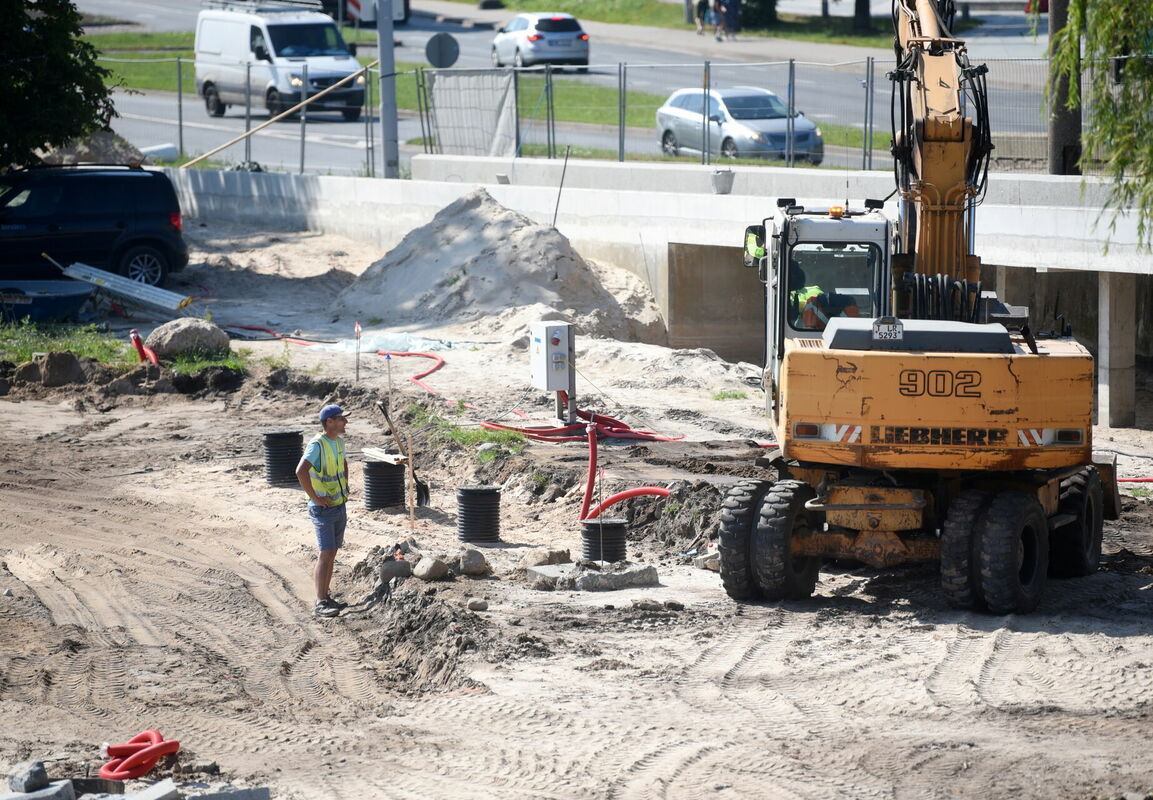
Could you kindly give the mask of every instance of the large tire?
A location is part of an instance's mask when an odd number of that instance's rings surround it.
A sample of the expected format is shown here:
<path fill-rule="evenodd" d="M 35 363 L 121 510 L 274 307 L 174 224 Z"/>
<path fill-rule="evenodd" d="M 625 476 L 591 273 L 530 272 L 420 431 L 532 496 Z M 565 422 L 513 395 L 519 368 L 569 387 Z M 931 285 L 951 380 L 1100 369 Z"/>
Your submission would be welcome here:
<path fill-rule="evenodd" d="M 523 57 L 520 50 L 518 49 L 515 51 L 513 65 L 516 68 L 523 68 L 525 65 Z"/>
<path fill-rule="evenodd" d="M 816 516 L 804 508 L 806 502 L 815 496 L 815 491 L 807 484 L 794 479 L 777 482 L 766 494 L 760 506 L 756 527 L 753 533 L 752 561 L 761 596 L 767 600 L 801 599 L 809 597 L 814 591 L 821 563 L 818 557 L 797 557 L 792 554 L 792 539 L 795 534 L 806 532 L 816 525 Z"/>
<path fill-rule="evenodd" d="M 357 106 L 353 107 L 348 107 L 341 109 L 341 113 L 344 120 L 351 122 L 354 122 L 360 119 L 362 111 L 361 107 Z"/>
<path fill-rule="evenodd" d="M 757 518 L 757 512 L 762 500 L 770 485 L 767 481 L 757 481 L 747 480 L 738 484 L 729 491 L 723 503 L 719 534 L 719 569 L 723 585 L 729 596 L 737 600 L 760 599 L 759 589 L 753 573 L 750 555 L 753 533 Z"/>
<path fill-rule="evenodd" d="M 504 66 L 501 60 L 496 47 L 493 47 L 492 46 L 490 56 L 492 68 L 500 68 Z"/>
<path fill-rule="evenodd" d="M 735 159 L 739 157 L 739 151 L 735 143 L 732 139 L 725 139 L 722 143 L 720 153 L 723 158 L 731 159 Z"/>
<path fill-rule="evenodd" d="M 953 607 L 966 609 L 978 607 L 981 603 L 979 592 L 979 555 L 976 551 L 977 533 L 986 510 L 992 498 L 992 493 L 984 490 L 970 489 L 960 492 L 949 506 L 942 528 L 941 539 L 941 586 L 947 602 Z"/>
<path fill-rule="evenodd" d="M 989 611 L 998 614 L 1031 612 L 1038 606 L 1045 585 L 1048 563 L 1048 523 L 1041 505 L 1033 494 L 1008 490 L 996 495 L 988 507 L 978 528 L 978 548 L 980 559 L 980 593 Z"/>
<path fill-rule="evenodd" d="M 1089 466 L 1062 482 L 1058 513 L 1074 514 L 1075 521 L 1052 531 L 1050 539 L 1050 575 L 1057 577 L 1079 577 L 1092 574 L 1097 571 L 1101 558 L 1103 527 L 1103 489 L 1097 468 Z"/>
<path fill-rule="evenodd" d="M 276 117 L 288 108 L 284 103 L 280 93 L 277 89 L 274 88 L 269 90 L 266 96 L 266 106 L 270 118 Z"/>
<path fill-rule="evenodd" d="M 667 130 L 662 134 L 661 145 L 663 153 L 667 156 L 677 156 L 679 153 L 679 146 L 675 135 L 671 130 Z"/>
<path fill-rule="evenodd" d="M 214 117 L 222 117 L 226 111 L 226 106 L 221 100 L 218 92 L 214 85 L 208 83 L 204 88 L 203 92 L 206 109 L 209 116 Z"/>
<path fill-rule="evenodd" d="M 169 256 L 163 251 L 151 245 L 137 245 L 126 250 L 118 261 L 118 272 L 125 277 L 153 286 L 161 286 L 167 278 L 170 270 Z"/>

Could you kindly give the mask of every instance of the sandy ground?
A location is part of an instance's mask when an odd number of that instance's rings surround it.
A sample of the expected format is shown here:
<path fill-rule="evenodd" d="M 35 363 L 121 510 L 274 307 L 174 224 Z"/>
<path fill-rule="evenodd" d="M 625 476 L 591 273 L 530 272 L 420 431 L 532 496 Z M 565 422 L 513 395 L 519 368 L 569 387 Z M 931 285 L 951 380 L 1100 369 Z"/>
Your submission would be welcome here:
<path fill-rule="evenodd" d="M 205 377 L 190 394 L 148 392 L 149 377 L 138 373 L 139 394 L 116 394 L 96 386 L 15 391 L 0 401 L 0 498 L 6 521 L 0 556 L 0 769 L 27 758 L 44 759 L 52 775 L 77 775 L 100 766 L 99 745 L 154 728 L 183 744 L 178 758 L 149 777 L 173 774 L 188 787 L 269 785 L 275 798 L 1108 798 L 1153 790 L 1153 763 L 1146 752 L 1153 732 L 1153 510 L 1147 498 L 1126 497 L 1124 519 L 1106 525 L 1105 564 L 1089 578 L 1052 582 L 1037 614 L 994 618 L 947 608 L 932 568 L 828 568 L 809 602 L 737 605 L 726 597 L 715 572 L 693 569 L 684 554 L 713 529 L 724 487 L 746 474 L 767 435 L 759 395 L 743 382 L 754 370 L 700 353 L 589 337 L 578 341 L 580 404 L 685 441 L 605 445 L 604 493 L 651 482 L 674 487 L 669 503 L 637 503 L 629 558 L 658 567 L 660 586 L 607 593 L 535 591 L 513 568 L 529 546 L 578 550 L 584 446 L 541 444 L 482 465 L 474 451 L 435 440 L 407 409 L 416 401 L 460 424 L 550 417 L 551 402 L 530 386 L 524 342 L 511 315 L 506 326 L 389 324 L 386 308 L 364 336 L 406 331 L 453 342 L 444 367 L 424 380 L 439 393 L 432 397 L 407 379 L 430 365 L 425 359 L 361 357 L 343 351 L 265 341 L 233 342 L 264 361 L 241 384 Z M 332 398 L 351 408 L 352 499 L 350 531 L 336 570 L 336 590 L 356 602 L 373 591 L 372 565 L 397 541 L 412 536 L 423 549 L 455 552 L 455 486 L 478 482 L 502 483 L 501 543 L 484 547 L 494 576 L 402 585 L 387 601 L 355 605 L 335 620 L 311 615 L 312 534 L 300 492 L 266 484 L 261 432 L 276 429 L 312 430 L 315 410 Z M 259 233 L 192 223 L 193 265 L 176 282 L 220 323 L 263 326 L 320 339 L 349 338 L 353 320 L 331 312 L 332 302 L 382 255 L 352 241 L 306 233 Z M 372 402 L 386 394 L 414 437 L 417 472 L 432 485 L 432 505 L 415 511 L 363 509 L 360 449 L 390 445 Z M 1098 445 L 1122 451 L 1121 475 L 1153 475 L 1153 427 L 1144 383 L 1139 429 L 1097 432 Z M 645 596 L 684 610 L 635 611 L 631 601 Z M 487 597 L 488 611 L 465 611 L 468 597 Z M 714 399 L 725 388 L 745 399 Z"/>

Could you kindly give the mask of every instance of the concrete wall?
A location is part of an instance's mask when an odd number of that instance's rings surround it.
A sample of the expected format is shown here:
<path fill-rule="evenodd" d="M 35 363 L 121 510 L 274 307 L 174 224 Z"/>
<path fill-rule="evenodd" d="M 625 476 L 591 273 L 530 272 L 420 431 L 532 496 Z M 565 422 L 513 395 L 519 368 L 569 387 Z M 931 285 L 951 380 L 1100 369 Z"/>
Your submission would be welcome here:
<path fill-rule="evenodd" d="M 188 216 L 214 217 L 332 232 L 376 243 L 383 253 L 449 203 L 481 184 L 501 203 L 543 224 L 555 224 L 583 255 L 630 269 L 650 285 L 667 323 L 674 346 L 706 346 L 729 358 L 758 360 L 763 314 L 760 285 L 739 260 L 744 227 L 771 214 L 776 196 L 793 196 L 803 203 L 839 198 L 885 197 L 893 188 L 889 173 L 737 167 L 732 195 L 710 193 L 711 169 L 704 166 L 570 161 L 558 205 L 559 162 L 419 155 L 413 159 L 413 178 L 440 178 L 399 181 L 346 177 L 170 169 Z M 1153 257 L 1137 251 L 1134 221 L 1121 220 L 1107 256 L 1092 224 L 1098 215 L 1090 201 L 1104 198 L 1106 187 L 1090 180 L 1083 195 L 1080 179 L 1055 176 L 992 176 L 987 202 L 978 211 L 977 247 L 992 278 L 998 265 L 1031 270 L 1021 277 L 1034 292 L 1034 328 L 1049 328 L 1054 299 L 1046 289 L 1077 282 L 1060 274 L 1057 269 L 1104 270 L 1138 273 L 1138 354 L 1153 355 L 1151 280 Z M 1061 290 L 1061 307 L 1085 341 L 1094 343 L 1095 285 Z M 510 184 L 497 183 L 497 175 L 506 175 Z"/>

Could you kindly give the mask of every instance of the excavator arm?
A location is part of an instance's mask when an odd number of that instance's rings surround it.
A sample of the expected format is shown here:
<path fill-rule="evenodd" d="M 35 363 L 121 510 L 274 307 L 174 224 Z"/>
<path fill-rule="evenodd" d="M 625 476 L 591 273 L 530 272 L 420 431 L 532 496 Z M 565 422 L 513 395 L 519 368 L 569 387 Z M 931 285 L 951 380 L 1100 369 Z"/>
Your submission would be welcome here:
<path fill-rule="evenodd" d="M 971 252 L 971 209 L 982 199 L 986 185 L 988 161 L 991 150 L 984 65 L 971 66 L 963 41 L 952 37 L 949 30 L 954 12 L 952 0 L 893 0 L 893 16 L 898 67 L 890 76 L 894 83 L 892 111 L 894 136 L 892 148 L 897 188 L 902 200 L 900 255 L 893 264 L 898 313 L 916 318 L 963 319 L 963 311 L 976 306 L 962 299 L 971 295 L 979 281 L 980 261 Z M 934 297 L 937 288 L 965 280 L 963 292 L 952 292 L 953 300 Z"/>

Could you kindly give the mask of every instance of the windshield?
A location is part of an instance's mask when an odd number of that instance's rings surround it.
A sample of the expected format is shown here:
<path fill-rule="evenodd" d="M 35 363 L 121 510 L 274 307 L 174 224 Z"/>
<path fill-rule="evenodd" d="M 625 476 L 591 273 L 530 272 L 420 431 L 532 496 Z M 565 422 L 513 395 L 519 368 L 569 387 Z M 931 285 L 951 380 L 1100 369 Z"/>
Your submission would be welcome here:
<path fill-rule="evenodd" d="M 783 102 L 775 95 L 757 95 L 725 96 L 724 101 L 731 117 L 738 120 L 769 119 L 783 118 L 787 116 L 787 109 Z"/>
<path fill-rule="evenodd" d="M 270 25 L 268 27 L 274 52 L 280 57 L 303 57 L 323 55 L 348 55 L 348 50 L 340 34 L 333 24 L 318 23 L 314 24 Z"/>
<path fill-rule="evenodd" d="M 833 316 L 876 317 L 877 294 L 881 259 L 879 249 L 875 244 L 859 243 L 799 243 L 790 248 L 788 282 L 788 318 L 791 326 L 796 330 L 822 331 Z"/>

